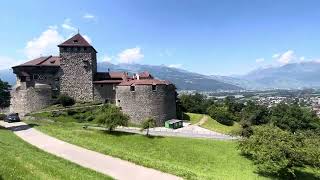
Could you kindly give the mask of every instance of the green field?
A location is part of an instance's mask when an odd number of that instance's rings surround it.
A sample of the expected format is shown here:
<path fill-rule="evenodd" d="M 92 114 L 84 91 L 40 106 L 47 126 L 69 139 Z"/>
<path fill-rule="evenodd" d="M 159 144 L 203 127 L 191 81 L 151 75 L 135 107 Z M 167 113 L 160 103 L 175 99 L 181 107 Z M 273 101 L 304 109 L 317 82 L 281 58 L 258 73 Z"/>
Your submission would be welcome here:
<path fill-rule="evenodd" d="M 32 180 L 37 179 L 45 180 L 68 179 L 72 179 L 76 180 L 81 179 L 113 179 L 111 178 L 96 172 L 79 166 L 66 160 L 62 159 L 38 149 L 28 144 L 19 138 L 14 134 L 10 131 L 0 127 L 0 179 L 28 179 Z"/>
<path fill-rule="evenodd" d="M 228 126 L 221 124 L 207 115 L 191 113 L 185 113 L 190 117 L 190 121 L 193 125 L 194 124 L 200 121 L 203 116 L 207 116 L 208 120 L 203 124 L 202 123 L 201 127 L 214 131 L 226 134 L 237 135 L 241 128 L 242 127 L 238 124 L 240 123 L 235 122 L 233 126 Z"/>
<path fill-rule="evenodd" d="M 26 121 L 29 123 L 37 124 L 36 128 L 50 135 L 71 143 L 96 151 L 131 161 L 138 164 L 156 169 L 183 177 L 187 179 L 265 179 L 255 173 L 255 167 L 251 161 L 241 156 L 237 148 L 237 142 L 227 141 L 220 141 L 204 139 L 194 139 L 171 137 L 148 137 L 140 135 L 124 133 L 119 133 L 109 134 L 103 131 L 91 130 L 87 130 L 83 128 L 81 123 L 70 123 L 39 121 Z"/>

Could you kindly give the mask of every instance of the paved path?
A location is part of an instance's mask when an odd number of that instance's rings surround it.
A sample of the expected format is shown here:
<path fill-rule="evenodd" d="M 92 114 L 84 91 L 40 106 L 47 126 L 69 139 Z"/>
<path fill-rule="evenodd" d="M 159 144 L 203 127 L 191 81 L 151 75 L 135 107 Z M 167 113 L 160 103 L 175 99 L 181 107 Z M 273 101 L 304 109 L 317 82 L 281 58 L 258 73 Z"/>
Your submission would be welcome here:
<path fill-rule="evenodd" d="M 12 130 L 15 134 L 27 142 L 45 151 L 68 160 L 84 167 L 92 169 L 96 171 L 110 176 L 116 179 L 125 180 L 172 180 L 183 179 L 178 177 L 168 174 L 152 169 L 140 166 L 133 163 L 99 153 L 76 146 L 57 139 L 42 133 L 39 131 L 29 127 L 28 125 L 22 122 L 16 123 L 6 123 L 0 120 L 0 125 Z"/>
<path fill-rule="evenodd" d="M 174 136 L 179 137 L 198 138 L 204 138 L 222 140 L 232 140 L 239 139 L 239 137 L 236 137 L 216 132 L 200 127 L 196 125 L 190 125 L 190 123 L 183 123 L 184 127 L 177 129 L 170 129 L 163 127 L 150 128 L 149 130 L 149 134 L 153 136 Z M 134 127 L 118 127 L 114 130 L 119 131 L 132 133 L 139 134 L 146 134 L 146 130 L 141 132 L 140 128 Z M 88 128 L 93 129 L 105 130 L 107 129 L 102 127 L 88 126 Z"/>

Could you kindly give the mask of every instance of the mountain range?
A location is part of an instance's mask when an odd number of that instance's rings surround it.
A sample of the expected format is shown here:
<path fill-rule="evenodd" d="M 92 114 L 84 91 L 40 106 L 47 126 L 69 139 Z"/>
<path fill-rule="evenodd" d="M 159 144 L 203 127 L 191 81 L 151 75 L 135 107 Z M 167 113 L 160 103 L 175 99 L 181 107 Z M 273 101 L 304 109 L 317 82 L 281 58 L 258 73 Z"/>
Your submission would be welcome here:
<path fill-rule="evenodd" d="M 122 64 L 100 63 L 98 65 L 98 71 L 106 71 L 109 69 L 112 71 L 125 71 L 131 74 L 144 71 L 149 71 L 155 78 L 169 80 L 175 84 L 179 90 L 215 91 L 218 90 L 230 90 L 253 89 L 287 89 L 310 88 L 320 88 L 320 62 L 304 62 L 302 63 L 292 63 L 276 67 L 260 68 L 243 75 L 228 76 L 210 75 L 210 76 L 192 72 L 181 69 L 168 67 L 164 65 L 152 65 L 130 64 Z M 0 78 L 12 84 L 15 82 L 15 77 L 11 70 L 7 69 L 5 70 L 0 70 Z"/>

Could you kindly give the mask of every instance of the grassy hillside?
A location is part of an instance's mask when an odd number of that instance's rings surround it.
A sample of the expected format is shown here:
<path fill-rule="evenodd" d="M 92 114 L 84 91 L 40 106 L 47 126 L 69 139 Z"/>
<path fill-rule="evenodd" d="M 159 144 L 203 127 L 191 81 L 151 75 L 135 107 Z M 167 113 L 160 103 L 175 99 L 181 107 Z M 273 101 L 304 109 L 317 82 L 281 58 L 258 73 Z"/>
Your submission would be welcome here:
<path fill-rule="evenodd" d="M 14 134 L 10 131 L 0 127 L 0 179 L 33 179 L 49 180 L 62 179 L 72 179 L 76 180 L 81 179 L 113 179 L 106 176 L 96 172 L 79 166 L 70 162 L 57 157 L 40 150 L 28 144 L 19 138 Z"/>
<path fill-rule="evenodd" d="M 189 179 L 265 179 L 254 173 L 255 167 L 251 161 L 241 156 L 237 148 L 237 142 L 229 141 L 219 141 L 204 139 L 197 139 L 170 137 L 153 137 L 149 138 L 145 136 L 125 133 L 115 133 L 111 134 L 101 131 L 83 129 L 82 124 L 69 122 L 64 123 L 60 122 L 36 121 L 27 121 L 30 123 L 39 124 L 36 128 L 50 135 L 60 139 L 86 148 L 133 162 L 144 166 L 153 168 Z"/>
<path fill-rule="evenodd" d="M 235 134 L 235 135 L 239 132 L 241 127 L 240 127 L 239 123 L 235 122 L 233 126 L 227 126 L 220 123 L 210 117 L 211 116 L 201 114 L 191 113 L 185 113 L 190 117 L 190 121 L 193 125 L 194 124 L 200 121 L 203 116 L 207 116 L 208 119 L 207 120 L 204 124 L 201 125 L 201 127 L 214 131 L 226 134 L 231 134 L 231 135 Z"/>

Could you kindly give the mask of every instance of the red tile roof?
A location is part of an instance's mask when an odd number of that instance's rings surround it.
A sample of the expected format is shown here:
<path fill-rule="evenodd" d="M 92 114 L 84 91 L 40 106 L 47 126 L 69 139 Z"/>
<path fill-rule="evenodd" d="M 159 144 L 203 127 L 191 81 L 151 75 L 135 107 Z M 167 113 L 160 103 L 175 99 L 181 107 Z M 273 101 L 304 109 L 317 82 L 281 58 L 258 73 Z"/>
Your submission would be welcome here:
<path fill-rule="evenodd" d="M 145 79 L 139 80 L 135 79 L 133 80 L 125 81 L 119 84 L 119 86 L 124 86 L 141 85 L 161 85 L 159 84 L 167 85 L 172 84 L 172 83 L 166 80 L 150 79 Z"/>
<path fill-rule="evenodd" d="M 93 81 L 94 84 L 118 84 L 124 81 L 122 80 L 100 80 L 98 81 Z"/>
<path fill-rule="evenodd" d="M 78 34 L 75 35 L 61 44 L 59 45 L 58 46 L 58 47 L 67 46 L 75 46 L 88 47 L 92 47 L 85 39 L 85 38 L 78 33 Z"/>
<path fill-rule="evenodd" d="M 48 56 L 46 57 L 40 57 L 35 59 L 19 65 L 17 66 L 60 66 L 60 62 L 61 58 L 58 56 Z"/>
<path fill-rule="evenodd" d="M 153 79 L 153 77 L 149 72 L 145 71 L 141 73 L 139 73 L 139 78 L 144 79 Z"/>

